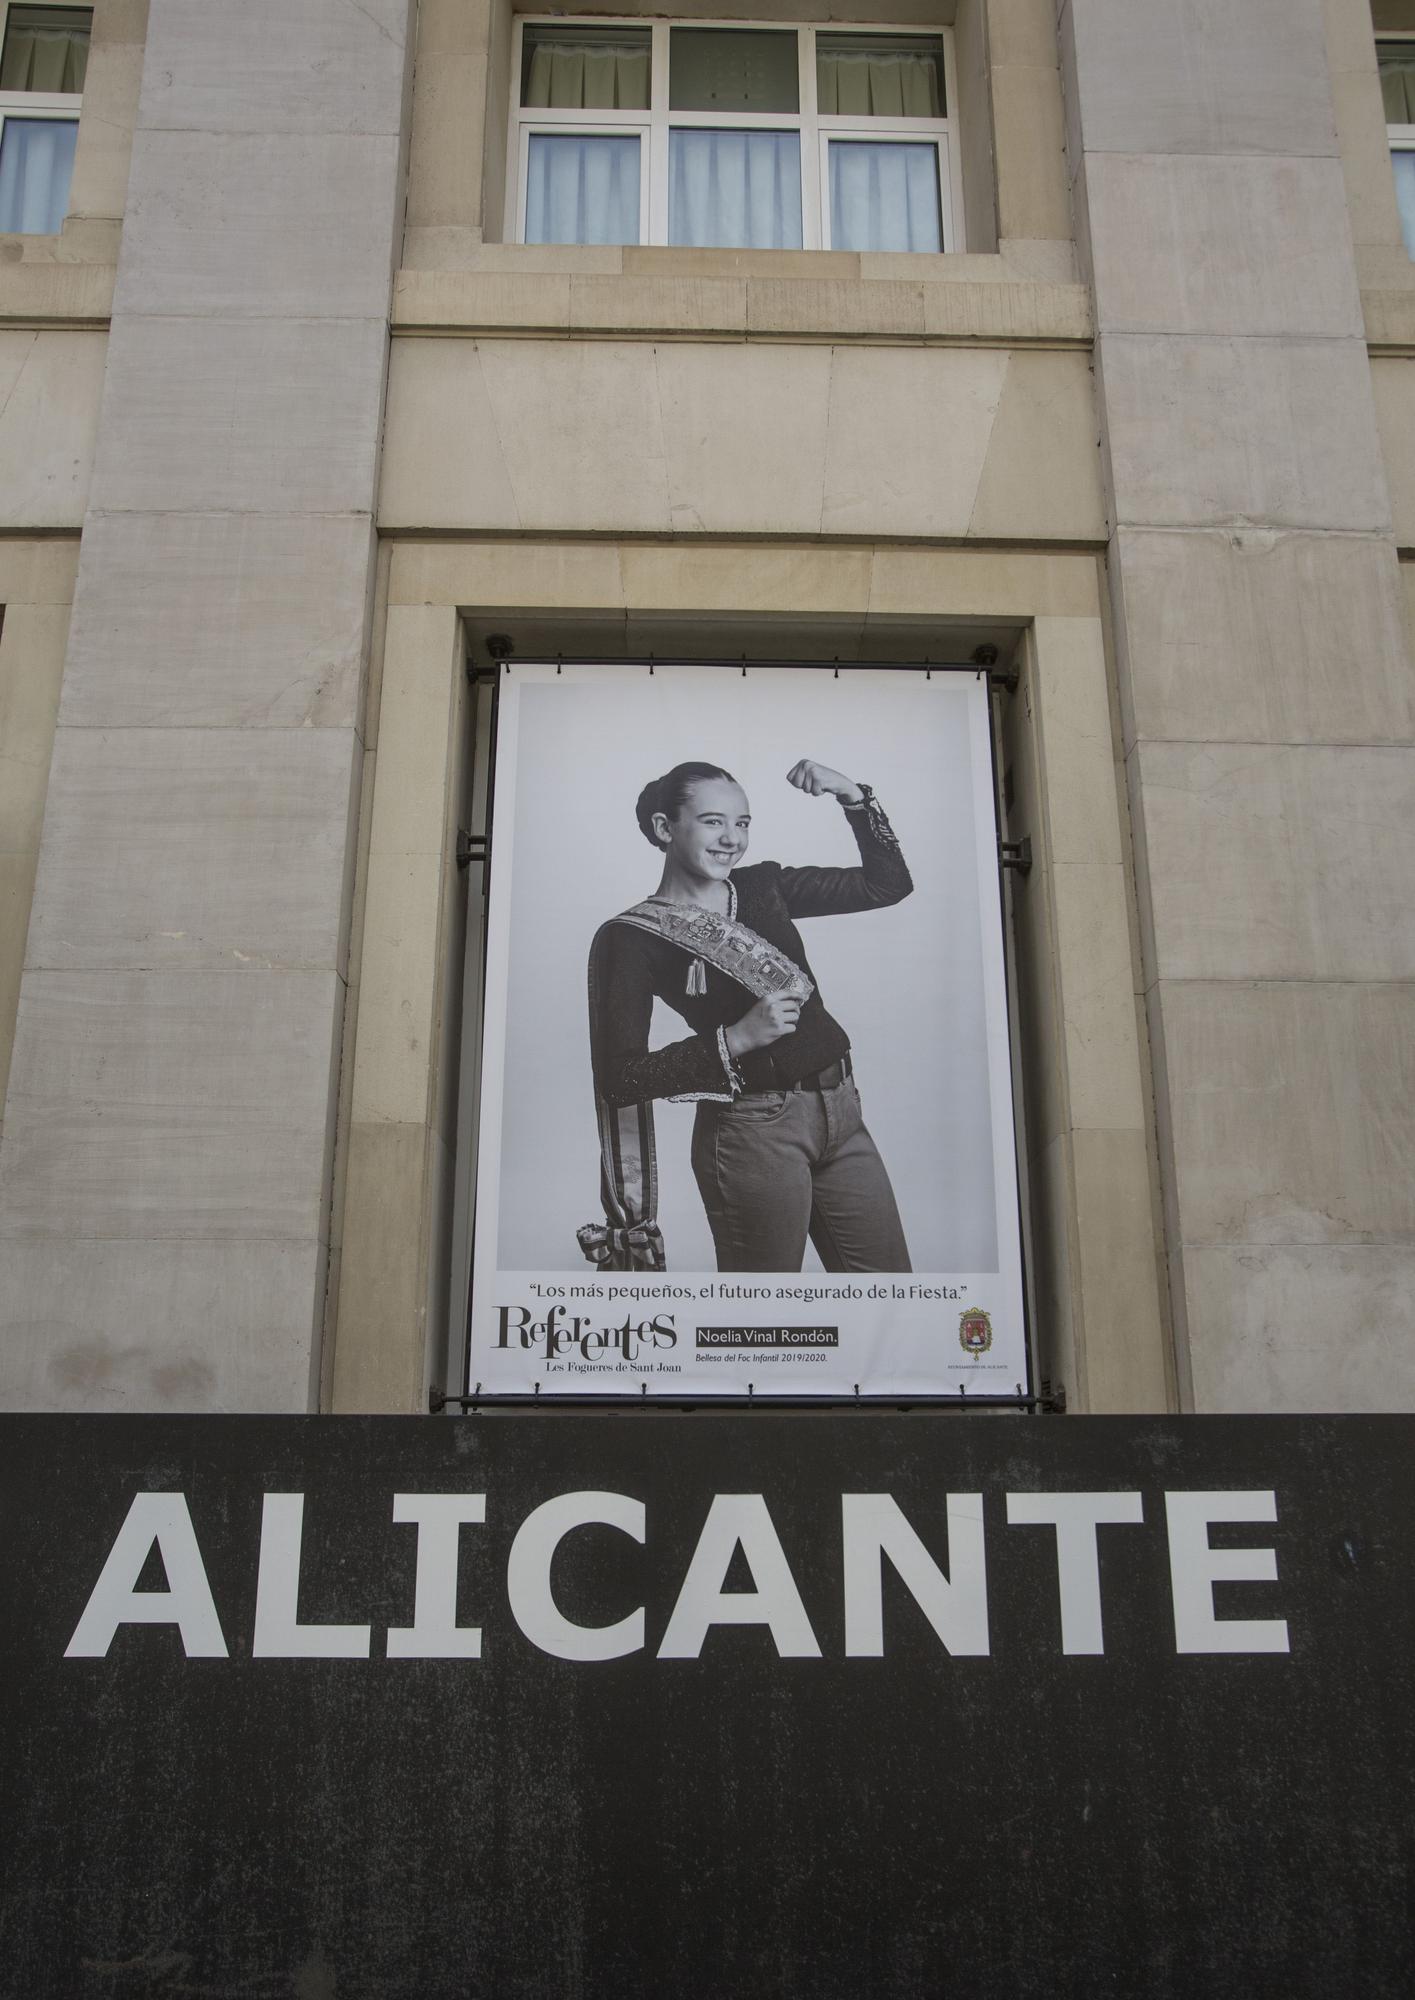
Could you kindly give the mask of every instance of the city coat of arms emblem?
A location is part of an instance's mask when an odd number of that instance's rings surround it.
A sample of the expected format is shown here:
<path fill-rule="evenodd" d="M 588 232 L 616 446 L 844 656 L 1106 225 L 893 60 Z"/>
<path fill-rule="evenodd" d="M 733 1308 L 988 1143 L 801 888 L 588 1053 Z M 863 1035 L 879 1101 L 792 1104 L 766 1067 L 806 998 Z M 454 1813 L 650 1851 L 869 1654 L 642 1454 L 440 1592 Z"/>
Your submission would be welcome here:
<path fill-rule="evenodd" d="M 959 1325 L 959 1342 L 964 1351 L 977 1355 L 987 1352 L 991 1348 L 993 1336 L 989 1312 L 979 1308 L 970 1308 L 961 1313 Z"/>

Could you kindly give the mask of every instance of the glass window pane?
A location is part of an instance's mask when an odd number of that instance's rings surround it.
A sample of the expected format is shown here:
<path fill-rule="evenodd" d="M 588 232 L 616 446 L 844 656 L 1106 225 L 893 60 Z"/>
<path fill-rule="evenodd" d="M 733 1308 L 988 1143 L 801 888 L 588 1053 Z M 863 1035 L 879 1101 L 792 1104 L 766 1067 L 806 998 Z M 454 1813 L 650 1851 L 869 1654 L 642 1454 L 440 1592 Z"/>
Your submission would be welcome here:
<path fill-rule="evenodd" d="M 816 35 L 818 104 L 820 114 L 859 117 L 941 117 L 946 113 L 942 42 L 937 37 L 896 37 L 825 33 Z"/>
<path fill-rule="evenodd" d="M 60 230 L 66 210 L 77 130 L 77 120 L 13 118 L 5 119 L 0 137 L 0 233 L 55 234 Z"/>
<path fill-rule="evenodd" d="M 670 109 L 693 111 L 765 113 L 797 112 L 799 108 L 798 38 L 795 32 L 673 28 L 670 43 Z"/>
<path fill-rule="evenodd" d="M 639 243 L 640 212 L 640 139 L 635 136 L 601 136 L 588 133 L 565 135 L 530 135 L 524 241 L 530 243 L 598 245 Z"/>
<path fill-rule="evenodd" d="M 649 30 L 579 28 L 572 30 L 527 24 L 523 31 L 522 106 L 555 109 L 647 109 L 649 105 L 651 35 Z"/>
<path fill-rule="evenodd" d="M 80 94 L 84 84 L 92 15 L 90 9 L 11 6 L 7 13 L 3 49 L 0 53 L 0 89 L 67 94 Z"/>
<path fill-rule="evenodd" d="M 1378 57 L 1386 122 L 1404 124 L 1415 123 L 1415 43 L 1378 45 Z"/>
<path fill-rule="evenodd" d="M 674 130 L 670 132 L 669 244 L 699 247 L 800 248 L 802 244 L 800 145 L 796 132 Z"/>
<path fill-rule="evenodd" d="M 930 143 L 890 142 L 829 141 L 829 189 L 832 248 L 854 250 L 939 252 L 943 249 L 937 148 Z"/>
<path fill-rule="evenodd" d="M 1408 254 L 1415 259 L 1415 151 L 1396 151 L 1392 155 L 1398 203 L 1403 234 Z"/>

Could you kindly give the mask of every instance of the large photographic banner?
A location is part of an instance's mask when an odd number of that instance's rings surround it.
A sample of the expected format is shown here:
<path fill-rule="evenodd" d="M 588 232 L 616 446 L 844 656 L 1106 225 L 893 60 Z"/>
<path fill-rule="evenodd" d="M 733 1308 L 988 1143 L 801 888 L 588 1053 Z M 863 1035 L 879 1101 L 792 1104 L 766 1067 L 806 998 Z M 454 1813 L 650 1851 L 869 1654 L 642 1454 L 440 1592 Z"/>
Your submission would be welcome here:
<path fill-rule="evenodd" d="M 1018 1396 L 1028 1385 L 988 689 L 982 676 L 911 670 L 513 664 L 502 668 L 497 725 L 468 1384 L 478 1395 Z"/>

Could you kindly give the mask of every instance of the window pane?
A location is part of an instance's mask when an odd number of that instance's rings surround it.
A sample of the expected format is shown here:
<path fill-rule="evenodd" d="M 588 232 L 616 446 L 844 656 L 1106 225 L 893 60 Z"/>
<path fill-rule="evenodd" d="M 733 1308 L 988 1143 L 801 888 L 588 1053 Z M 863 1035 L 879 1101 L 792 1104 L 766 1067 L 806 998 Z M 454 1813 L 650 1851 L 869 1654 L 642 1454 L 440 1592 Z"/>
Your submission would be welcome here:
<path fill-rule="evenodd" d="M 523 29 L 522 106 L 537 108 L 647 109 L 649 105 L 651 36 L 649 30 L 588 28 L 569 30 L 528 25 Z"/>
<path fill-rule="evenodd" d="M 1386 123 L 1415 124 L 1415 44 L 1378 44 L 1378 58 L 1385 109 Z"/>
<path fill-rule="evenodd" d="M 640 211 L 640 141 L 636 136 L 560 135 L 532 134 L 529 141 L 525 242 L 593 245 L 638 243 Z"/>
<path fill-rule="evenodd" d="M 852 250 L 939 252 L 943 249 L 937 149 L 931 143 L 834 141 L 829 142 L 829 188 L 832 248 Z"/>
<path fill-rule="evenodd" d="M 1392 156 L 1398 203 L 1405 244 L 1409 255 L 1415 259 L 1415 151 L 1395 151 Z"/>
<path fill-rule="evenodd" d="M 821 114 L 857 117 L 939 117 L 945 114 L 942 44 L 937 38 L 881 37 L 820 32 L 817 36 L 818 108 Z"/>
<path fill-rule="evenodd" d="M 669 244 L 699 247 L 800 248 L 802 244 L 801 180 L 799 139 L 795 132 L 676 130 L 670 132 Z"/>
<path fill-rule="evenodd" d="M 77 130 L 76 119 L 26 119 L 6 118 L 0 138 L 0 233 L 54 234 L 60 230 L 66 210 Z"/>
<path fill-rule="evenodd" d="M 91 10 L 11 6 L 8 11 L 3 49 L 0 53 L 0 89 L 76 94 L 83 90 L 90 34 Z"/>
<path fill-rule="evenodd" d="M 795 32 L 673 28 L 670 43 L 670 109 L 693 111 L 766 113 L 797 112 L 799 108 L 798 38 Z"/>

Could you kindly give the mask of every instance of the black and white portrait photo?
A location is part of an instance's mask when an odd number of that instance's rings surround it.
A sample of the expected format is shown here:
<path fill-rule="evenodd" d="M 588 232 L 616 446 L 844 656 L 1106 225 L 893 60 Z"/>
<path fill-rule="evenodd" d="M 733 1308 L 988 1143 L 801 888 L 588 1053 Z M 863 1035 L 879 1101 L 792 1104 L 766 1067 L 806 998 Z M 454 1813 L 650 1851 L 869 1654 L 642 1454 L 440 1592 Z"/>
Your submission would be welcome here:
<path fill-rule="evenodd" d="M 1021 1316 L 1014 1160 L 986 686 L 970 676 L 876 669 L 513 665 L 499 691 L 473 1291 L 473 1373 L 494 1385 L 504 1370 L 570 1391 L 585 1359 L 575 1335 L 610 1327 L 599 1304 L 675 1305 L 671 1375 L 735 1393 L 743 1350 L 790 1394 L 854 1381 L 890 1348 L 916 1391 L 932 1370 L 977 1378 L 1002 1366 L 996 1347 Z M 628 1340 L 601 1356 L 590 1338 L 592 1374 L 633 1369 Z M 958 1324 L 972 1306 L 975 1330 L 961 1342 Z"/>

